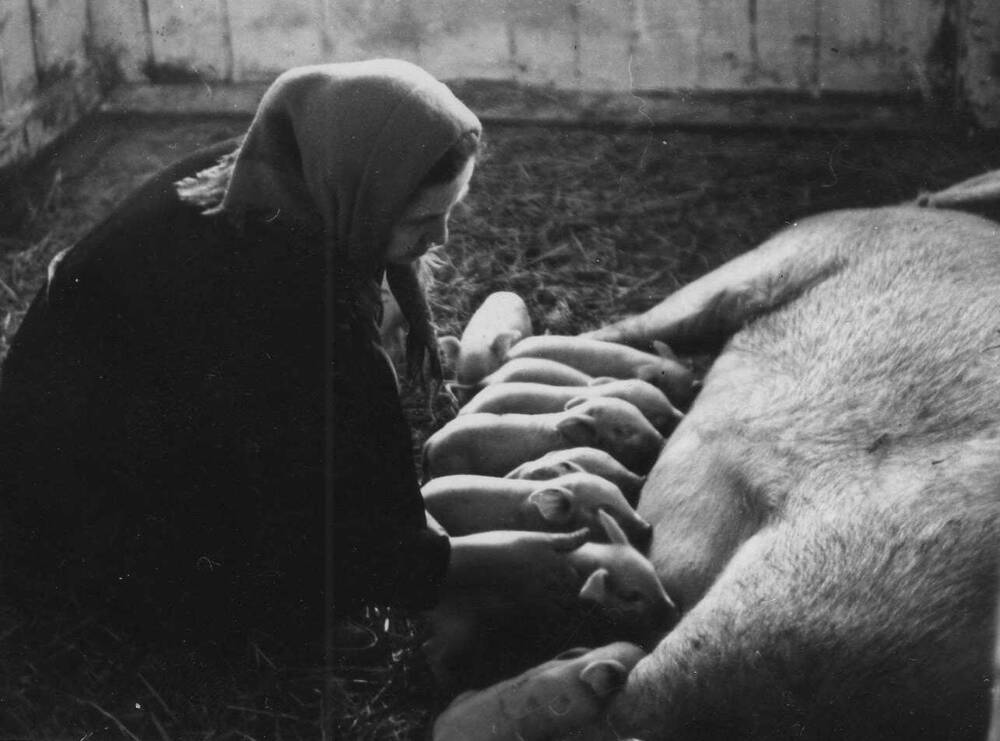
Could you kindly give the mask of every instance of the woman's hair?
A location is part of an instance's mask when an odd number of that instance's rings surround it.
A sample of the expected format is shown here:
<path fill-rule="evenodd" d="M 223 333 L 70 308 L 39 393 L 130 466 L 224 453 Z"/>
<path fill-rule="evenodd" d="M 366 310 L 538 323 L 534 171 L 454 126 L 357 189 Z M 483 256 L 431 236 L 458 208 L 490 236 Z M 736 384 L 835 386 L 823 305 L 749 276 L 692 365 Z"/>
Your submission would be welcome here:
<path fill-rule="evenodd" d="M 469 159 L 478 155 L 481 149 L 481 138 L 478 132 L 468 131 L 459 138 L 431 168 L 424 177 L 418 188 L 423 188 L 446 183 L 454 179 L 462 171 Z"/>

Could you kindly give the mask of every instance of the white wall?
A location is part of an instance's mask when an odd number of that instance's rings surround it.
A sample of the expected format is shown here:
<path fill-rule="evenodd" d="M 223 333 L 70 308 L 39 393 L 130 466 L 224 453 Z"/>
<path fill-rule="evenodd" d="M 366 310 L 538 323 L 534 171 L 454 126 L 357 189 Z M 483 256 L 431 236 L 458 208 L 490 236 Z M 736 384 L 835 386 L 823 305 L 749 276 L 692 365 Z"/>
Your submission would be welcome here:
<path fill-rule="evenodd" d="M 104 87 L 118 79 L 143 83 L 267 81 L 292 65 L 393 55 L 414 61 L 444 80 L 487 78 L 580 91 L 790 91 L 820 96 L 833 92 L 903 95 L 951 104 L 958 100 L 987 125 L 1000 127 L 1000 3 L 995 0 L 0 0 L 0 168 L 31 155 L 96 105 Z"/>

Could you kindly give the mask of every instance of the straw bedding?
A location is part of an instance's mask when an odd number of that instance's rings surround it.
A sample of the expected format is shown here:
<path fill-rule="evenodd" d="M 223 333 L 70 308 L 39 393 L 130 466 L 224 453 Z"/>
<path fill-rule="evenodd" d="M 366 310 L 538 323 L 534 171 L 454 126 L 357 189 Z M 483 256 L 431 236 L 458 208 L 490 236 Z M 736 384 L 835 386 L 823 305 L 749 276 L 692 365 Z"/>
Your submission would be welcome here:
<path fill-rule="evenodd" d="M 752 246 L 785 223 L 818 211 L 899 201 L 1000 164 L 1000 148 L 986 138 L 946 139 L 739 132 L 615 131 L 487 126 L 488 151 L 476 173 L 471 194 L 453 218 L 451 243 L 442 254 L 431 296 L 440 332 L 456 334 L 488 292 L 514 290 L 527 301 L 537 332 L 573 333 L 648 307 L 671 291 Z M 316 738 L 323 714 L 344 739 L 420 739 L 437 700 L 416 651 L 415 624 L 406 616 L 375 608 L 359 618 L 361 634 L 371 639 L 368 649 L 342 652 L 334 676 L 326 678 L 329 705 L 320 705 L 324 678 L 317 668 L 285 663 L 279 641 L 262 642 L 223 662 L 207 655 L 136 653 L 127 636 L 108 632 L 90 615 L 21 614 L 0 604 L 0 736 L 160 738 Z M 6 347 L 52 256 L 82 234 L 148 174 L 196 146 L 240 132 L 247 122 L 229 120 L 109 120 L 93 121 L 63 144 L 54 156 L 3 187 L 0 199 L 7 206 L 0 220 L 0 355 Z M 429 405 L 418 388 L 406 386 L 404 403 L 414 427 L 414 450 L 449 414 L 441 399 Z"/>

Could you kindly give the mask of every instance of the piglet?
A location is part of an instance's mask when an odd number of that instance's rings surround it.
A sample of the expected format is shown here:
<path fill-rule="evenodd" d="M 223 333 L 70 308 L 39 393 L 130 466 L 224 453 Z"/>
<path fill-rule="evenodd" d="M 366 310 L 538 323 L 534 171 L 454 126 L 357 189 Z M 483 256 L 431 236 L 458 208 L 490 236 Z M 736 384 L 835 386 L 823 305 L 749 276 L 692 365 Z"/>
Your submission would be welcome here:
<path fill-rule="evenodd" d="M 474 384 L 501 366 L 509 346 L 532 334 L 531 320 L 525 303 L 516 293 L 502 291 L 490 294 L 473 314 L 463 332 L 460 341 L 451 335 L 439 338 L 439 343 L 450 367 L 454 368 L 457 384 L 464 386 Z"/>
<path fill-rule="evenodd" d="M 679 362 L 668 346 L 661 342 L 653 343 L 660 355 L 655 355 L 628 346 L 577 336 L 544 335 L 533 337 L 527 337 L 510 347 L 505 356 L 506 361 L 531 357 L 553 360 L 566 364 L 594 377 L 637 378 L 648 381 L 662 390 L 673 403 L 686 407 L 694 396 L 694 379 L 692 373 Z"/>
<path fill-rule="evenodd" d="M 664 590 L 648 560 L 629 544 L 627 537 L 611 516 L 602 511 L 598 515 L 610 543 L 588 542 L 569 552 L 555 551 L 540 540 L 518 540 L 517 546 L 532 551 L 521 556 L 537 566 L 536 573 L 550 578 L 526 579 L 501 591 L 487 591 L 482 587 L 450 591 L 428 615 L 429 636 L 422 646 L 432 673 L 447 692 L 490 684 L 525 669 L 582 641 L 597 645 L 614 640 L 630 640 L 648 651 L 679 618 L 676 606 Z M 508 537 L 512 533 L 498 530 L 497 538 Z"/>
<path fill-rule="evenodd" d="M 610 481 L 619 487 L 626 499 L 632 506 L 636 506 L 639 500 L 641 490 L 646 480 L 644 476 L 640 476 L 627 469 L 610 454 L 600 449 L 589 447 L 574 447 L 550 452 L 539 458 L 522 464 L 506 474 L 505 478 L 537 480 L 545 480 L 557 477 L 570 472 L 584 471 L 595 474 Z"/>
<path fill-rule="evenodd" d="M 557 386 L 586 386 L 594 381 L 593 377 L 563 363 L 542 358 L 520 358 L 506 362 L 496 370 L 475 383 L 470 384 L 451 383 L 447 386 L 461 403 L 466 402 L 481 390 L 495 384 L 511 382 L 526 382 L 539 383 Z"/>
<path fill-rule="evenodd" d="M 523 674 L 478 691 L 469 691 L 456 698 L 437 718 L 433 727 L 433 741 L 546 741 L 596 724 L 612 695 L 625 684 L 628 674 L 645 653 L 640 648 L 627 642 L 617 642 L 592 650 L 580 648 L 571 649 L 540 665 L 527 670 Z"/>
<path fill-rule="evenodd" d="M 439 476 L 461 473 L 502 476 L 523 462 L 532 460 L 554 450 L 582 446 L 590 446 L 605 450 L 630 470 L 645 474 L 655 461 L 664 439 L 634 405 L 615 397 L 572 400 L 563 412 L 544 414 L 471 414 L 458 416 L 432 435 L 423 446 L 424 480 Z"/>
<path fill-rule="evenodd" d="M 662 433 L 668 434 L 683 417 L 661 390 L 648 382 L 637 379 L 621 379 L 599 378 L 584 386 L 553 386 L 539 383 L 511 382 L 491 385 L 481 391 L 461 409 L 460 414 L 485 413 L 550 413 L 564 409 L 567 403 L 576 398 L 586 398 L 609 397 L 622 399 L 631 403 Z"/>
<path fill-rule="evenodd" d="M 422 491 L 426 510 L 452 536 L 495 530 L 572 531 L 587 528 L 592 539 L 603 539 L 605 531 L 597 515 L 603 510 L 613 517 L 638 550 L 645 552 L 652 535 L 652 528 L 637 516 L 617 486 L 604 478 L 585 472 L 573 472 L 544 482 L 473 475 L 452 475 L 434 479 L 423 486 Z"/>

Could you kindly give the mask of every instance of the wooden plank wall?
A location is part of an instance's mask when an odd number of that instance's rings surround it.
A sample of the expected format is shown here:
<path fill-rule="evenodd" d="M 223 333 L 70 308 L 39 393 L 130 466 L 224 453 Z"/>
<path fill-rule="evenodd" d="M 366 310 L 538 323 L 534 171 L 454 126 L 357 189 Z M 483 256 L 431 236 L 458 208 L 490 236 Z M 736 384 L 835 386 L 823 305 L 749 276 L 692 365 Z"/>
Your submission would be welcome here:
<path fill-rule="evenodd" d="M 79 0 L 0 0 L 0 168 L 25 160 L 54 140 L 99 103 L 101 98 L 101 81 L 89 52 L 91 21 L 87 3 Z"/>
<path fill-rule="evenodd" d="M 460 0 L 0 0 L 0 167 L 36 152 L 94 105 L 102 89 L 118 81 L 160 84 L 195 82 L 210 88 L 222 83 L 267 81 L 289 66 L 391 55 L 415 61 L 445 80 L 484 78 L 587 92 L 728 91 L 805 93 L 816 97 L 835 92 L 886 94 L 968 106 L 982 123 L 1000 127 L 1000 2 L 993 0 Z"/>
<path fill-rule="evenodd" d="M 259 81 L 297 64 L 391 55 L 416 61 L 444 79 L 479 77 L 602 91 L 699 89 L 920 93 L 933 58 L 935 42 L 948 8 L 971 0 L 620 0 L 249 0 L 91 0 L 97 43 L 117 49 L 126 79 L 203 79 L 207 81 Z"/>

